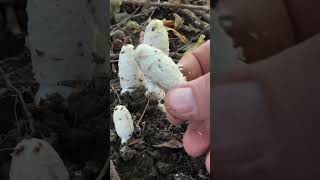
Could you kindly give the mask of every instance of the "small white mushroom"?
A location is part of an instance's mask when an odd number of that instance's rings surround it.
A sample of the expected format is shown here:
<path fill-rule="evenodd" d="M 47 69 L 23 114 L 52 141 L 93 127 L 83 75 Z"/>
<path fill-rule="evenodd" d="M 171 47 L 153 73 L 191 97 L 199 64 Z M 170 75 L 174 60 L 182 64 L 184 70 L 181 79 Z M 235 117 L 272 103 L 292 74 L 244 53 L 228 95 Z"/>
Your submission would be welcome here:
<path fill-rule="evenodd" d="M 168 33 L 162 21 L 157 19 L 154 19 L 153 21 L 152 19 L 146 27 L 144 35 L 144 44 L 147 44 L 158 49 L 162 51 L 166 54 L 169 55 L 169 40 Z"/>
<path fill-rule="evenodd" d="M 166 91 L 171 89 L 182 83 L 186 82 L 185 78 L 179 69 L 178 65 L 174 63 L 172 59 L 159 49 L 152 47 L 146 44 L 141 44 L 136 48 L 135 53 L 135 59 L 144 75 L 151 79 L 153 82 Z"/>
<path fill-rule="evenodd" d="M 121 94 L 134 91 L 134 89 L 138 88 L 142 84 L 143 78 L 142 74 L 135 60 L 134 59 L 134 46 L 132 45 L 124 45 L 121 50 L 120 53 L 118 66 L 119 64 L 119 73 L 118 75 L 120 80 L 120 84 L 122 88 Z"/>
<path fill-rule="evenodd" d="M 117 105 L 119 106 L 116 106 L 113 112 L 113 120 L 115 127 L 116 132 L 121 139 L 121 142 L 122 144 L 127 142 L 130 138 L 134 130 L 133 122 L 132 117 L 129 111 L 126 107 L 122 105 Z"/>
<path fill-rule="evenodd" d="M 43 140 L 32 138 L 34 139 L 25 139 L 18 143 L 15 150 L 12 154 L 12 160 L 10 170 L 10 180 L 22 180 L 20 179 L 29 180 L 45 180 L 43 179 L 50 180 L 69 180 L 69 174 L 63 162 L 60 158 L 56 151 L 50 145 L 50 144 Z"/>
<path fill-rule="evenodd" d="M 144 44 L 146 44 L 156 48 L 162 51 L 166 54 L 169 55 L 169 42 L 168 33 L 162 21 L 158 20 L 159 19 L 155 19 L 150 21 L 146 28 L 144 35 Z M 164 98 L 164 91 L 156 84 L 151 81 L 148 77 L 144 77 L 145 81 L 146 92 L 146 96 L 152 99 L 158 99 L 160 100 Z"/>

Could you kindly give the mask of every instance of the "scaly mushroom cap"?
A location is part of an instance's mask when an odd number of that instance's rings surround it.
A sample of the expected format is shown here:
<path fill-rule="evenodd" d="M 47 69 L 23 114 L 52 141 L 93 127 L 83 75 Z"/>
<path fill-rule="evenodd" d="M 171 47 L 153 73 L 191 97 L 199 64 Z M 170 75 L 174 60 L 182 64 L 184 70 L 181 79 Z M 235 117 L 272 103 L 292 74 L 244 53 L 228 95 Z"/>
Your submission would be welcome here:
<path fill-rule="evenodd" d="M 135 53 L 135 59 L 144 75 L 151 79 L 154 83 L 158 85 L 166 91 L 171 89 L 182 83 L 186 82 L 186 81 L 177 64 L 175 64 L 171 58 L 167 56 L 164 52 L 156 48 L 150 46 L 146 44 L 141 44 L 136 48 Z"/>
<path fill-rule="evenodd" d="M 119 106 L 116 106 L 113 112 L 113 119 L 115 127 L 115 129 L 118 135 L 121 139 L 121 143 L 126 143 L 128 139 L 130 139 L 131 136 L 134 130 L 133 122 L 132 117 L 129 111 L 126 107 L 122 105 L 117 105 Z"/>

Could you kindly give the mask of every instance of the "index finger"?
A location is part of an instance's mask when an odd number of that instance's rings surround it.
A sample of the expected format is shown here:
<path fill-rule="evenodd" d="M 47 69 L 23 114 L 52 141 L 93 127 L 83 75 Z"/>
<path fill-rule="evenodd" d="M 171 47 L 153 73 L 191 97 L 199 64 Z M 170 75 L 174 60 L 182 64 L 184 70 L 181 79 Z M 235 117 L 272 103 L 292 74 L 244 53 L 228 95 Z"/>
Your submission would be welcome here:
<path fill-rule="evenodd" d="M 178 65 L 182 67 L 182 71 L 183 73 L 186 77 L 188 81 L 195 79 L 209 72 L 210 72 L 210 40 L 209 40 L 204 43 L 194 50 L 184 55 L 179 62 Z"/>

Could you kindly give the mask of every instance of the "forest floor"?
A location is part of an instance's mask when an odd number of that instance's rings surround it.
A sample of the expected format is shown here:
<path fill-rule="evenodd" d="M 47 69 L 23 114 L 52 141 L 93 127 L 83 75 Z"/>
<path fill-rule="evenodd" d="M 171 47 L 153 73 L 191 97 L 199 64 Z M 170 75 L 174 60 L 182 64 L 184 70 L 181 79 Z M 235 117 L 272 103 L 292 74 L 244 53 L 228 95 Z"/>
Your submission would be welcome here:
<path fill-rule="evenodd" d="M 38 87 L 37 83 L 33 77 L 31 61 L 27 51 L 17 58 L 10 58 L 0 61 L 0 66 L 2 71 L 0 77 L 0 147 L 0 180 L 8 180 L 11 160 L 10 154 L 13 152 L 13 148 L 23 139 L 34 137 L 45 140 L 50 143 L 60 156 L 64 162 L 70 173 L 72 179 L 76 179 L 91 180 L 96 178 L 104 165 L 108 155 L 106 122 L 109 118 L 109 113 L 107 109 L 109 100 L 108 90 L 97 90 L 91 87 L 84 88 L 81 92 L 75 93 L 68 99 L 64 99 L 60 96 L 54 95 L 44 102 L 38 107 L 35 107 L 33 100 L 35 94 Z M 4 77 L 12 83 L 17 89 L 25 101 L 24 105 L 29 109 L 34 119 L 33 128 L 36 130 L 31 134 L 30 127 L 30 121 L 22 107 L 22 103 L 18 97 L 18 93 L 5 83 Z M 69 104 L 68 109 L 65 104 Z"/>
<path fill-rule="evenodd" d="M 151 19 L 156 19 L 163 20 L 165 26 L 169 28 L 170 55 L 177 63 L 184 53 L 197 45 L 197 40 L 201 41 L 201 37 L 205 34 L 205 39 L 209 39 L 209 27 L 205 28 L 195 25 L 192 15 L 186 13 L 175 8 L 148 6 L 140 6 L 136 4 L 126 3 L 121 6 L 119 11 L 112 20 L 111 33 L 111 68 L 113 73 L 110 83 L 110 91 L 111 113 L 116 106 L 120 104 L 126 106 L 132 115 L 135 129 L 133 135 L 126 145 L 121 145 L 120 139 L 117 135 L 111 120 L 110 139 L 110 157 L 114 164 L 116 171 L 120 178 L 125 180 L 150 179 L 174 179 L 178 180 L 209 179 L 204 164 L 204 157 L 194 158 L 190 157 L 184 150 L 182 144 L 182 139 L 188 125 L 175 126 L 171 126 L 166 117 L 164 112 L 158 107 L 157 102 L 151 102 L 144 94 L 145 90 L 143 87 L 130 94 L 120 95 L 121 89 L 118 76 L 117 64 L 119 51 L 123 44 L 132 44 L 136 47 L 141 41 L 145 27 Z M 210 23 L 206 19 L 196 15 L 200 19 L 202 24 Z M 204 1 L 192 1 L 194 5 L 203 5 Z M 208 17 L 209 13 L 201 12 L 206 16 Z M 188 9 L 187 12 L 194 12 Z"/>
<path fill-rule="evenodd" d="M 3 47 L 7 47 L 5 51 L 15 52 L 7 56 L 6 53 L 1 52 L 0 67 L 0 173 L 1 180 L 8 180 L 11 161 L 11 154 L 18 142 L 26 138 L 34 137 L 48 141 L 58 153 L 64 162 L 73 180 L 95 180 L 107 162 L 111 159 L 121 179 L 182 179 L 186 180 L 199 179 L 209 179 L 204 166 L 204 157 L 192 158 L 185 153 L 181 140 L 186 129 L 186 125 L 174 127 L 170 125 L 162 111 L 158 108 L 157 104 L 148 100 L 144 95 L 144 89 L 139 89 L 131 95 L 119 95 L 120 91 L 119 80 L 117 76 L 117 60 L 119 51 L 124 43 L 139 44 L 140 35 L 147 23 L 149 18 L 166 19 L 165 25 L 173 29 L 169 32 L 171 56 L 174 60 L 179 60 L 183 53 L 196 46 L 204 34 L 208 40 L 210 28 L 202 28 L 203 22 L 208 22 L 208 13 L 197 12 L 197 16 L 202 13 L 200 26 L 197 21 L 185 13 L 178 11 L 174 8 L 162 7 L 150 7 L 128 4 L 123 4 L 117 14 L 117 20 L 113 20 L 111 28 L 112 42 L 112 50 L 110 60 L 113 74 L 110 83 L 110 90 L 108 86 L 103 89 L 97 89 L 93 86 L 86 86 L 66 100 L 55 94 L 37 108 L 33 101 L 38 85 L 33 76 L 30 52 L 24 46 L 24 41 L 15 42 L 11 39 L 12 46 L 2 42 Z M 140 123 L 136 128 L 133 136 L 130 140 L 128 147 L 121 146 L 120 141 L 115 132 L 111 117 L 113 108 L 119 104 L 126 105 L 133 115 L 135 124 L 143 116 Z M 23 106 L 30 111 L 34 121 L 28 117 Z M 194 0 L 195 5 L 203 5 L 201 0 Z M 110 123 L 110 145 L 108 131 L 106 125 Z M 121 30 L 124 34 L 124 38 L 120 33 L 113 30 Z M 104 179 L 108 179 L 109 171 L 107 170 Z M 11 82 L 15 89 L 7 83 Z M 31 126 L 35 131 L 31 133 Z M 24 102 L 19 98 L 20 94 Z"/>

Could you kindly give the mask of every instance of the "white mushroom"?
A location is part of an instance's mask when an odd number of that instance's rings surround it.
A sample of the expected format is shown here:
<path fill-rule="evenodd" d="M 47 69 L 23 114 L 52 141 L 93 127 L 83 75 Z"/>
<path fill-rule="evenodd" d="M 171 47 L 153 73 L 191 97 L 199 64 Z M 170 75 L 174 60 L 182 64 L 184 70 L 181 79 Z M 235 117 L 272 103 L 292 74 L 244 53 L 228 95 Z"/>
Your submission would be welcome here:
<path fill-rule="evenodd" d="M 124 45 L 121 50 L 119 57 L 119 64 L 118 62 L 119 68 L 119 73 L 118 75 L 120 80 L 120 84 L 122 88 L 121 94 L 122 93 L 131 92 L 142 84 L 143 78 L 142 74 L 135 60 L 134 59 L 134 46 L 130 45 Z"/>
<path fill-rule="evenodd" d="M 135 53 L 135 59 L 144 75 L 151 79 L 153 82 L 166 91 L 171 89 L 182 83 L 186 82 L 185 78 L 179 69 L 178 65 L 174 63 L 174 61 L 163 52 L 156 48 L 150 46 L 146 44 L 141 44 L 136 48 Z"/>
<path fill-rule="evenodd" d="M 146 44 L 156 48 L 162 51 L 166 54 L 169 55 L 169 42 L 168 33 L 166 29 L 163 24 L 163 22 L 157 19 L 155 19 L 150 21 L 146 28 L 144 35 L 144 44 Z M 164 99 L 165 94 L 163 90 L 156 84 L 152 82 L 149 78 L 145 76 L 144 80 L 145 78 L 146 96 L 152 99 L 156 99 L 160 100 Z"/>
<path fill-rule="evenodd" d="M 153 81 L 149 78 L 146 76 L 144 76 L 144 85 L 146 89 L 145 95 L 150 99 L 154 100 L 158 100 L 160 101 L 164 99 L 165 95 L 165 94 L 164 90 L 160 88 L 157 84 L 153 83 Z"/>
<path fill-rule="evenodd" d="M 169 40 L 168 33 L 161 20 L 155 19 L 153 21 L 152 19 L 146 27 L 144 35 L 144 44 L 147 44 L 158 49 L 162 51 L 166 54 L 169 55 Z"/>
<path fill-rule="evenodd" d="M 48 95 L 57 93 L 66 98 L 73 92 L 74 88 L 56 85 L 63 81 L 86 81 L 90 80 L 98 73 L 99 76 L 106 72 L 107 62 L 100 64 L 94 62 L 95 57 L 91 54 L 98 54 L 103 60 L 107 55 L 107 48 L 106 31 L 105 27 L 107 20 L 107 0 L 80 1 L 76 0 L 63 1 L 41 0 L 28 0 L 26 9 L 28 14 L 28 36 L 26 39 L 26 44 L 30 49 L 34 74 L 36 79 L 39 84 L 39 89 L 35 96 L 35 103 L 38 105 L 41 99 L 46 99 Z M 64 17 L 62 19 L 57 17 Z"/>
<path fill-rule="evenodd" d="M 130 138 L 134 130 L 133 122 L 132 117 L 129 111 L 126 107 L 122 105 L 117 105 L 119 106 L 116 106 L 113 112 L 113 120 L 115 127 L 116 132 L 121 139 L 121 142 L 122 144 L 127 142 Z"/>
<path fill-rule="evenodd" d="M 10 180 L 22 180 L 20 179 L 29 180 L 45 180 L 43 179 L 50 180 L 69 180 L 69 174 L 63 162 L 60 158 L 56 151 L 50 145 L 50 144 L 43 140 L 32 138 L 34 139 L 25 139 L 18 143 L 15 150 L 12 154 L 12 160 L 10 170 Z"/>

